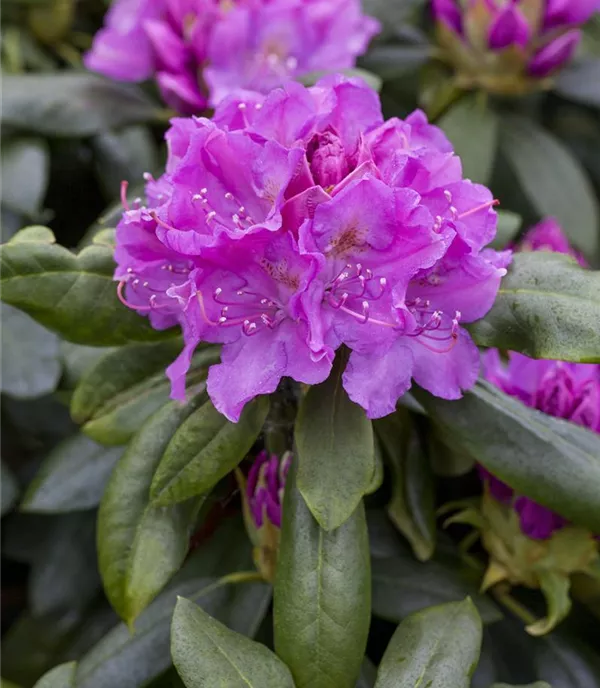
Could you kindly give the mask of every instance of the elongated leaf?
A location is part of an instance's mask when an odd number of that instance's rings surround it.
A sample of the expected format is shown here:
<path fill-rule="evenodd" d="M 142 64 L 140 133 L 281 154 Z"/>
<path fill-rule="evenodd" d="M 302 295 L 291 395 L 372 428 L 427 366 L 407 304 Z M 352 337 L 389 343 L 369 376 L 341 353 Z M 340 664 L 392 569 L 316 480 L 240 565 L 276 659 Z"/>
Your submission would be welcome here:
<path fill-rule="evenodd" d="M 114 471 L 101 503 L 98 519 L 98 552 L 100 569 L 106 594 L 115 610 L 130 625 L 180 567 L 188 550 L 190 534 L 197 515 L 200 502 L 197 498 L 175 505 L 163 508 L 151 507 L 149 501 L 149 491 L 155 471 L 172 436 L 186 419 L 199 407 L 206 397 L 201 393 L 185 405 L 173 401 L 149 419 L 134 439 Z"/>
<path fill-rule="evenodd" d="M 409 541 L 417 558 L 424 562 L 432 556 L 435 546 L 436 529 L 435 518 L 435 495 L 433 477 L 430 465 L 422 449 L 420 440 L 411 424 L 409 413 L 399 411 L 375 422 L 375 430 L 383 445 L 392 470 L 392 496 L 387 508 L 391 520 Z"/>
<path fill-rule="evenodd" d="M 600 107 L 600 59 L 597 57 L 582 60 L 561 71 L 558 79 L 555 85 L 555 90 L 561 95 L 572 100 L 596 107 Z"/>
<path fill-rule="evenodd" d="M 209 491 L 219 480 L 236 467 L 253 445 L 262 428 L 269 409 L 269 397 L 260 397 L 246 405 L 238 422 L 232 423 L 219 413 L 209 400 L 191 415 L 179 428 L 167 446 L 153 479 L 150 492 L 153 506 L 166 506 Z"/>
<path fill-rule="evenodd" d="M 409 72 L 413 72 L 429 59 L 431 55 L 431 48 L 428 43 L 409 45 L 387 44 L 373 47 L 361 61 L 366 68 L 383 79 L 392 79 L 397 78 Z"/>
<path fill-rule="evenodd" d="M 2 461 L 0 464 L 0 485 L 1 491 L 0 504 L 1 514 L 3 515 L 11 509 L 17 500 L 19 495 L 19 485 L 16 478 L 7 466 Z"/>
<path fill-rule="evenodd" d="M 248 639 L 230 630 L 190 601 L 179 597 L 174 612 L 171 630 L 171 651 L 174 663 L 187 688 L 202 688 L 217 680 L 222 684 L 235 688 L 294 688 L 294 683 L 289 670 L 278 657 L 262 644 Z"/>
<path fill-rule="evenodd" d="M 478 345 L 518 351 L 531 357 L 579 362 L 600 362 L 600 329 L 596 326 L 600 319 L 600 272 L 585 270 L 567 257 L 547 252 L 515 254 L 507 275 L 502 281 L 494 306 L 486 316 L 468 327 Z"/>
<path fill-rule="evenodd" d="M 14 212 L 28 217 L 32 217 L 40 213 L 48 181 L 49 163 L 49 151 L 46 143 L 40 139 L 18 139 L 6 143 L 3 147 L 1 160 L 3 185 L 2 196 L 2 204 Z"/>
<path fill-rule="evenodd" d="M 116 626 L 78 662 L 76 688 L 138 688 L 165 671 L 172 664 L 169 649 L 170 623 L 177 595 L 185 596 L 233 630 L 251 637 L 255 635 L 270 604 L 271 594 L 269 586 L 261 583 L 215 586 L 217 579 L 225 573 L 246 569 L 252 565 L 250 546 L 240 522 L 224 524 L 207 544 L 199 548 L 172 582 L 138 618 L 133 635 L 124 623 Z"/>
<path fill-rule="evenodd" d="M 457 552 L 439 552 L 429 561 L 425 563 L 416 562 L 410 551 L 397 548 L 394 556 L 372 558 L 372 597 L 373 613 L 378 616 L 398 623 L 410 614 L 430 606 L 462 600 L 467 594 L 471 597 L 485 623 L 493 623 L 502 618 L 501 612 L 490 598 L 479 592 L 480 578 L 463 565 Z"/>
<path fill-rule="evenodd" d="M 489 383 L 481 381 L 459 401 L 448 402 L 420 392 L 417 396 L 430 413 L 439 432 L 449 444 L 458 451 L 464 451 L 480 462 L 496 476 L 518 491 L 594 532 L 600 532 L 600 493 L 597 488 L 600 483 L 600 436 L 586 429 L 527 407 L 517 400 L 504 394 Z"/>
<path fill-rule="evenodd" d="M 18 398 L 29 398 L 42 396 L 55 390 L 60 377 L 61 367 L 58 336 L 40 326 L 26 314 L 15 308 L 2 304 L 0 310 L 2 321 L 1 337 L 2 341 L 2 365 L 1 386 L 3 392 Z"/>
<path fill-rule="evenodd" d="M 350 400 L 342 386 L 342 376 L 345 358 L 338 355 L 330 376 L 324 383 L 310 388 L 301 404 L 295 427 L 295 439 L 298 455 L 298 487 L 315 518 L 324 529 L 329 531 L 339 527 L 349 518 L 370 486 L 375 472 L 374 441 L 371 421 L 366 416 L 364 410 Z"/>
<path fill-rule="evenodd" d="M 111 472 L 122 453 L 122 449 L 108 449 L 80 434 L 66 440 L 55 448 L 45 460 L 26 492 L 20 507 L 22 511 L 42 513 L 56 513 L 89 509 L 98 505 Z"/>
<path fill-rule="evenodd" d="M 517 686 L 504 683 L 496 683 L 491 686 L 491 688 L 552 688 L 549 684 L 543 681 L 539 681 L 531 684 Z"/>
<path fill-rule="evenodd" d="M 479 658 L 482 636 L 481 619 L 469 598 L 461 602 L 455 602 L 426 609 L 410 616 L 399 625 L 387 648 L 379 668 L 375 688 L 415 688 L 422 686 L 429 688 L 469 688 L 471 676 Z"/>
<path fill-rule="evenodd" d="M 83 424 L 82 430 L 91 437 L 105 444 L 121 444 L 127 442 L 149 416 L 169 400 L 170 384 L 165 374 L 165 368 L 178 354 L 182 346 L 178 338 L 171 341 L 148 344 L 133 344 L 109 353 L 85 374 L 76 389 L 71 401 L 71 414 L 77 422 Z M 206 376 L 206 366 L 218 360 L 218 349 L 201 349 L 193 358 L 189 379 L 191 384 Z"/>
<path fill-rule="evenodd" d="M 54 243 L 54 234 L 45 228 L 27 228 L 16 234 L 7 244 L 0 246 L 1 296 L 3 301 L 24 311 L 47 328 L 56 332 L 71 342 L 95 346 L 113 346 L 137 341 L 156 340 L 174 336 L 172 331 L 154 331 L 147 320 L 124 306 L 118 300 L 113 279 L 114 265 L 111 247 L 104 245 L 93 245 L 84 249 L 77 255 Z"/>
<path fill-rule="evenodd" d="M 76 662 L 70 662 L 59 665 L 48 672 L 35 684 L 34 688 L 71 688 L 75 686 L 74 681 L 76 669 Z"/>
<path fill-rule="evenodd" d="M 274 634 L 276 651 L 291 670 L 297 688 L 355 688 L 365 650 L 370 618 L 370 573 L 367 531 L 363 503 L 359 504 L 352 516 L 340 527 L 330 532 L 323 530 L 313 517 L 296 484 L 296 461 L 294 460 L 287 479 L 283 510 L 283 522 L 274 593 Z"/>
<path fill-rule="evenodd" d="M 539 574 L 541 589 L 545 598 L 548 610 L 546 618 L 540 620 L 535 623 L 528 626 L 527 631 L 534 636 L 543 635 L 549 632 L 562 620 L 566 617 L 571 609 L 571 602 L 569 594 L 570 586 L 570 580 L 568 575 L 553 571 L 543 571 Z"/>
<path fill-rule="evenodd" d="M 150 121 L 156 117 L 158 108 L 148 99 L 138 87 L 109 80 L 88 72 L 58 72 L 50 75 L 34 74 L 4 75 L 3 83 L 2 123 L 20 130 L 31 131 L 45 135 L 75 137 L 88 135 L 129 124 Z"/>
<path fill-rule="evenodd" d="M 450 108 L 438 123 L 453 144 L 456 153 L 461 159 L 463 172 L 463 176 L 476 182 L 486 183 L 491 173 L 496 153 L 499 121 L 496 112 L 476 95 L 466 95 Z"/>
<path fill-rule="evenodd" d="M 542 216 L 553 216 L 558 220 L 571 240 L 581 249 L 592 254 L 596 251 L 598 244 L 599 211 L 593 188 L 579 163 L 562 143 L 536 125 L 532 120 L 506 114 L 503 118 L 501 146 L 528 198 Z"/>

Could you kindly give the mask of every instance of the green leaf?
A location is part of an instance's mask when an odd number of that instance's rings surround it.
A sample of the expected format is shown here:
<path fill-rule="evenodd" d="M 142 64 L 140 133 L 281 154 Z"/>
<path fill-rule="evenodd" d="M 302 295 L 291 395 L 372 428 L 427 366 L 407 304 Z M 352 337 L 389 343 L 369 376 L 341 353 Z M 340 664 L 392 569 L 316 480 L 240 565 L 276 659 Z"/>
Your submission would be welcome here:
<path fill-rule="evenodd" d="M 571 608 L 571 602 L 569 594 L 570 586 L 570 580 L 569 576 L 558 571 L 546 570 L 538 573 L 541 589 L 545 599 L 548 610 L 546 617 L 527 627 L 527 631 L 534 636 L 539 636 L 544 635 L 554 629 L 560 621 L 567 617 Z"/>
<path fill-rule="evenodd" d="M 496 235 L 490 246 L 496 249 L 501 249 L 505 248 L 515 240 L 522 224 L 522 219 L 520 215 L 506 210 L 497 210 L 498 221 Z"/>
<path fill-rule="evenodd" d="M 41 139 L 16 139 L 5 143 L 2 148 L 1 165 L 1 177 L 3 181 L 2 198 L 2 204 L 14 212 L 32 218 L 41 212 L 48 181 L 50 156 L 46 142 Z"/>
<path fill-rule="evenodd" d="M 409 541 L 417 558 L 422 561 L 429 559 L 434 552 L 436 535 L 435 510 L 435 489 L 431 467 L 423 451 L 420 440 L 407 412 L 399 411 L 375 422 L 374 426 L 388 459 L 392 474 L 392 496 L 387 508 L 388 515 L 397 528 Z"/>
<path fill-rule="evenodd" d="M 202 688 L 216 681 L 231 688 L 295 688 L 289 669 L 269 649 L 257 642 L 248 639 L 230 630 L 190 601 L 179 597 L 175 608 L 171 629 L 171 653 L 178 672 L 187 688 Z"/>
<path fill-rule="evenodd" d="M 363 496 L 370 488 L 375 470 L 374 441 L 372 426 L 363 409 L 349 399 L 342 385 L 342 374 L 346 358 L 338 355 L 329 378 L 323 383 L 310 388 L 301 403 L 295 427 L 295 440 L 298 456 L 298 487 L 315 518 L 324 529 L 329 531 L 339 527 L 354 513 Z"/>
<path fill-rule="evenodd" d="M 485 623 L 493 623 L 502 618 L 501 612 L 490 598 L 479 592 L 480 576 L 464 565 L 456 549 L 448 547 L 438 550 L 432 559 L 425 563 L 416 561 L 409 550 L 397 544 L 394 554 L 386 557 L 374 557 L 371 562 L 372 572 L 372 607 L 375 615 L 397 623 L 412 613 L 431 606 L 462 600 L 467 595 L 471 597 Z"/>
<path fill-rule="evenodd" d="M 0 462 L 0 485 L 1 491 L 0 504 L 1 514 L 3 515 L 11 510 L 18 498 L 19 494 L 19 486 L 18 482 L 10 469 L 6 466 L 4 462 Z"/>
<path fill-rule="evenodd" d="M 600 58 L 590 58 L 576 62 L 560 72 L 555 84 L 554 88 L 561 96 L 588 105 L 596 107 L 600 107 Z"/>
<path fill-rule="evenodd" d="M 415 71 L 431 57 L 431 47 L 426 44 L 409 45 L 391 44 L 373 46 L 366 55 L 362 58 L 361 63 L 371 72 L 376 74 L 384 80 L 394 79 Z"/>
<path fill-rule="evenodd" d="M 544 681 L 537 681 L 537 682 L 525 685 L 518 685 L 520 686 L 505 684 L 507 683 L 496 683 L 491 686 L 491 688 L 552 688 L 549 684 Z"/>
<path fill-rule="evenodd" d="M 481 463 L 496 476 L 521 493 L 594 532 L 600 532 L 600 491 L 596 488 L 600 483 L 600 435 L 567 421 L 549 416 L 526 406 L 516 399 L 504 394 L 488 382 L 481 381 L 460 400 L 450 402 L 419 392 L 418 397 L 431 415 L 438 432 L 456 451 L 464 451 Z"/>
<path fill-rule="evenodd" d="M 184 406 L 179 402 L 172 402 L 152 416 L 142 427 L 115 468 L 103 497 L 98 518 L 98 548 L 99 564 L 105 591 L 114 609 L 130 625 L 164 586 L 181 565 L 188 551 L 190 535 L 202 500 L 194 499 L 173 506 L 156 508 L 149 504 L 149 491 L 155 471 L 172 436 L 207 397 L 201 393 Z"/>
<path fill-rule="evenodd" d="M 71 342 L 93 346 L 113 346 L 136 342 L 163 339 L 173 336 L 174 330 L 155 331 L 146 319 L 121 304 L 116 296 L 116 283 L 112 280 L 115 266 L 111 248 L 105 245 L 91 245 L 76 255 L 54 243 L 54 236 L 47 228 L 25 228 L 0 248 L 2 300 L 24 311 L 38 322 Z"/>
<path fill-rule="evenodd" d="M 274 592 L 274 632 L 276 652 L 291 669 L 297 688 L 354 688 L 359 675 L 366 644 L 370 620 L 370 573 L 367 530 L 363 503 L 359 503 L 351 517 L 341 526 L 330 532 L 325 531 L 313 517 L 296 484 L 296 460 L 294 460 L 287 477 L 283 509 L 283 521 Z"/>
<path fill-rule="evenodd" d="M 585 270 L 568 257 L 548 252 L 526 252 L 515 254 L 506 276 L 502 281 L 494 306 L 484 318 L 469 326 L 469 330 L 478 345 L 518 351 L 530 357 L 581 362 L 600 362 L 600 329 L 596 326 L 600 319 L 600 272 Z"/>
<path fill-rule="evenodd" d="M 31 398 L 45 395 L 55 390 L 61 374 L 61 364 L 58 338 L 55 334 L 40 326 L 26 314 L 15 308 L 2 304 L 0 310 L 2 322 L 1 338 L 2 342 L 2 367 L 1 384 L 2 392 L 18 398 Z"/>
<path fill-rule="evenodd" d="M 210 491 L 218 481 L 237 466 L 251 448 L 260 433 L 269 409 L 269 397 L 261 396 L 246 405 L 238 422 L 232 423 L 219 413 L 209 401 L 187 418 L 174 435 L 165 450 L 152 482 L 150 493 L 153 507 L 167 506 Z"/>
<path fill-rule="evenodd" d="M 76 670 L 76 662 L 69 662 L 60 665 L 52 669 L 36 682 L 34 688 L 74 688 L 75 684 L 74 682 Z"/>
<path fill-rule="evenodd" d="M 507 114 L 503 118 L 501 146 L 527 196 L 540 215 L 556 217 L 568 236 L 581 250 L 594 254 L 598 246 L 599 209 L 592 186 L 578 161 L 562 143 L 528 119 Z"/>
<path fill-rule="evenodd" d="M 499 126 L 499 119 L 493 109 L 488 106 L 486 101 L 481 99 L 480 94 L 474 94 L 465 96 L 453 105 L 437 123 L 444 131 L 453 145 L 456 153 L 461 159 L 464 178 L 484 184 L 488 182 L 494 163 L 497 145 Z"/>
<path fill-rule="evenodd" d="M 23 131 L 31 131 L 47 136 L 82 137 L 130 124 L 151 121 L 157 117 L 158 108 L 143 93 L 140 88 L 129 84 L 118 83 L 88 72 L 68 72 L 64 71 L 51 74 L 31 74 L 5 75 L 3 82 L 2 124 Z"/>
<path fill-rule="evenodd" d="M 245 570 L 252 565 L 251 547 L 240 519 L 226 522 L 209 540 L 197 549 L 171 583 L 136 620 L 135 633 L 131 634 L 125 623 L 114 628 L 79 660 L 76 688 L 138 688 L 164 672 L 171 664 L 169 645 L 170 623 L 177 595 L 185 596 L 233 630 L 252 637 L 258 629 L 270 604 L 271 596 L 270 586 L 260 583 L 247 583 L 235 585 L 214 585 L 219 577 L 233 571 Z"/>
<path fill-rule="evenodd" d="M 82 435 L 78 434 L 62 442 L 47 456 L 27 490 L 20 506 L 21 511 L 43 513 L 57 513 L 89 509 L 98 505 L 111 472 L 122 453 L 122 449 L 108 449 Z"/>
<path fill-rule="evenodd" d="M 336 69 L 334 73 L 340 73 L 350 78 L 357 78 L 361 80 L 374 91 L 379 92 L 382 86 L 382 80 L 376 75 L 364 69 L 356 68 Z M 298 77 L 299 82 L 306 86 L 313 86 L 322 78 L 332 73 L 331 71 L 325 69 L 303 74 Z"/>
<path fill-rule="evenodd" d="M 362 664 L 359 678 L 355 688 L 373 688 L 376 678 L 377 669 L 369 659 L 365 657 Z"/>
<path fill-rule="evenodd" d="M 421 686 L 429 688 L 469 688 L 471 676 L 476 667 L 479 656 L 482 638 L 481 620 L 471 599 L 429 608 L 411 615 L 398 626 L 386 650 L 380 665 L 375 688 L 416 688 Z"/>
<path fill-rule="evenodd" d="M 74 514 L 64 514 L 54 520 L 47 536 L 42 542 L 35 556 L 28 581 L 30 607 L 34 615 L 39 617 L 51 614 L 74 617 L 82 613 L 100 589 L 100 580 L 98 575 L 94 541 L 95 521 L 95 513 L 87 511 Z"/>
<path fill-rule="evenodd" d="M 147 344 L 132 344 L 110 352 L 85 373 L 74 392 L 71 402 L 71 414 L 75 421 L 83 425 L 82 430 L 91 437 L 105 444 L 124 444 L 133 436 L 149 416 L 169 401 L 170 384 L 165 375 L 165 369 L 181 351 L 182 341 L 178 338 L 171 341 Z M 205 367 L 218 361 L 219 354 L 217 348 L 207 348 L 199 350 L 193 359 L 189 381 L 195 381 L 205 376 Z"/>

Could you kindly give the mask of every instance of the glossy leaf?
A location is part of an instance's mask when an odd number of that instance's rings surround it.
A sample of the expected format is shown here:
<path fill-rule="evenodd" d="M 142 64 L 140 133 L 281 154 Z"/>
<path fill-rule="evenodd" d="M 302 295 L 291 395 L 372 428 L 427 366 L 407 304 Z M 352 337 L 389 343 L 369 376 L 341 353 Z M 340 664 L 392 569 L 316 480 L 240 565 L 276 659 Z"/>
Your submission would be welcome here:
<path fill-rule="evenodd" d="M 384 654 L 378 672 L 375 688 L 416 688 L 421 685 L 430 688 L 469 688 L 471 676 L 479 658 L 482 636 L 481 619 L 469 598 L 465 600 L 429 608 L 409 616 L 397 628 Z"/>
<path fill-rule="evenodd" d="M 116 285 L 113 280 L 114 264 L 111 247 L 104 245 L 91 245 L 76 255 L 54 243 L 54 235 L 48 229 L 35 227 L 22 230 L 0 248 L 2 300 L 26 312 L 38 322 L 71 342 L 94 346 L 116 346 L 136 341 L 157 340 L 173 336 L 173 331 L 154 331 L 147 320 L 121 304 L 116 296 Z"/>
<path fill-rule="evenodd" d="M 376 467 L 374 453 L 374 440 L 371 420 L 367 418 L 363 409 L 349 399 L 342 385 L 342 375 L 345 358 L 338 355 L 330 376 L 324 383 L 311 387 L 301 403 L 295 427 L 295 440 L 298 456 L 298 487 L 313 515 L 322 527 L 328 531 L 338 528 L 351 516 L 365 493 L 369 490 Z"/>
<path fill-rule="evenodd" d="M 35 684 L 34 688 L 74 688 L 75 684 L 74 681 L 76 669 L 76 662 L 70 662 L 59 665 L 48 672 Z"/>
<path fill-rule="evenodd" d="M 501 141 L 501 147 L 525 193 L 541 216 L 551 216 L 557 219 L 570 239 L 581 249 L 591 254 L 595 253 L 598 246 L 598 226 L 600 222 L 599 208 L 592 186 L 579 162 L 561 142 L 539 127 L 532 120 L 504 114 Z"/>
<path fill-rule="evenodd" d="M 56 513 L 83 510 L 96 507 L 99 503 L 112 470 L 122 453 L 122 449 L 109 449 L 96 443 L 83 435 L 79 434 L 66 440 L 59 445 L 47 456 L 27 490 L 20 505 L 21 511 L 43 513 Z"/>
<path fill-rule="evenodd" d="M 597 488 L 600 483 L 600 435 L 569 422 L 552 417 L 527 407 L 518 400 L 502 393 L 490 383 L 481 381 L 460 400 L 450 402 L 422 393 L 417 396 L 430 413 L 439 433 L 454 450 L 465 452 L 481 463 L 495 475 L 519 492 L 563 515 L 570 520 L 595 532 L 600 532 L 600 493 Z"/>
<path fill-rule="evenodd" d="M 0 310 L 2 321 L 1 339 L 2 343 L 2 367 L 1 384 L 2 392 L 18 398 L 29 398 L 42 396 L 55 390 L 60 377 L 61 371 L 59 340 L 54 333 L 39 325 L 26 314 L 15 308 L 2 304 Z"/>
<path fill-rule="evenodd" d="M 98 519 L 98 548 L 99 564 L 105 591 L 113 607 L 129 625 L 160 591 L 182 564 L 189 547 L 189 538 L 202 500 L 196 498 L 173 506 L 157 508 L 150 505 L 149 492 L 155 471 L 172 436 L 207 397 L 201 393 L 184 406 L 178 402 L 172 402 L 152 416 L 140 430 L 115 468 L 101 503 Z"/>
<path fill-rule="evenodd" d="M 171 652 L 175 666 L 184 683 L 187 688 L 202 688 L 217 680 L 222 684 L 235 688 L 295 688 L 289 669 L 265 646 L 230 630 L 190 601 L 179 597 L 175 608 L 171 629 Z"/>
<path fill-rule="evenodd" d="M 466 96 L 454 104 L 439 121 L 438 125 L 443 129 L 453 145 L 455 152 L 461 159 L 463 176 L 475 182 L 486 183 L 489 179 L 495 158 L 497 144 L 499 123 L 498 115 L 480 98 L 480 94 Z"/>
<path fill-rule="evenodd" d="M 296 459 L 287 476 L 283 510 L 283 522 L 274 593 L 274 632 L 276 652 L 290 668 L 297 688 L 354 688 L 359 675 L 366 644 L 370 618 L 370 573 L 367 530 L 362 501 L 347 521 L 331 532 L 324 531 L 313 517 L 296 484 Z"/>
<path fill-rule="evenodd" d="M 0 462 L 0 486 L 1 490 L 0 503 L 1 514 L 3 515 L 11 510 L 18 498 L 19 494 L 19 486 L 16 478 L 4 462 Z"/>
<path fill-rule="evenodd" d="M 596 326 L 600 318 L 600 272 L 582 269 L 572 260 L 564 256 L 547 252 L 516 253 L 507 274 L 502 281 L 495 303 L 490 312 L 481 320 L 468 327 L 476 343 L 482 346 L 518 351 L 531 357 L 579 362 L 600 362 L 600 329 Z"/>
<path fill-rule="evenodd" d="M 238 422 L 232 423 L 219 413 L 209 400 L 185 420 L 169 442 L 152 481 L 150 494 L 153 507 L 167 506 L 207 492 L 223 477 L 237 466 L 251 448 L 260 433 L 269 409 L 269 398 L 262 396 L 247 404 Z"/>
<path fill-rule="evenodd" d="M 88 72 L 70 72 L 65 71 L 52 74 L 31 74 L 5 75 L 3 82 L 3 97 L 2 120 L 3 125 L 48 136 L 64 136 L 71 137 L 84 136 L 133 123 L 152 121 L 156 116 L 158 109 L 143 93 L 138 87 L 109 80 Z"/>
<path fill-rule="evenodd" d="M 435 516 L 435 491 L 431 467 L 423 451 L 420 439 L 411 424 L 410 414 L 397 412 L 375 422 L 375 430 L 383 446 L 391 468 L 392 496 L 387 508 L 388 515 L 397 528 L 409 541 L 417 558 L 423 562 L 432 556 L 435 546 L 436 529 Z"/>
<path fill-rule="evenodd" d="M 252 566 L 250 546 L 240 521 L 226 523 L 216 531 L 211 539 L 199 547 L 166 589 L 145 609 L 136 621 L 134 633 L 123 623 L 116 626 L 87 652 L 78 662 L 76 688 L 138 688 L 165 671 L 172 664 L 169 649 L 170 624 L 177 596 L 185 596 L 233 630 L 251 637 L 256 633 L 270 604 L 271 594 L 269 586 L 261 583 L 247 583 L 235 585 L 215 585 L 219 577 L 234 571 L 245 570 Z"/>
<path fill-rule="evenodd" d="M 48 182 L 49 164 L 50 158 L 47 144 L 42 139 L 17 139 L 4 143 L 2 151 L 1 162 L 2 166 L 1 173 L 3 182 L 2 197 L 2 205 L 14 212 L 30 218 L 40 214 Z"/>
<path fill-rule="evenodd" d="M 134 344 L 123 347 L 106 355 L 82 377 L 71 400 L 71 413 L 75 421 L 83 425 L 82 430 L 91 437 L 105 444 L 122 444 L 128 441 L 150 415 L 167 403 L 170 393 L 170 384 L 164 369 L 175 359 L 183 345 L 178 338 L 171 341 L 148 344 Z M 207 365 L 218 361 L 218 349 L 202 349 L 194 357 L 189 378 L 191 384 L 205 376 Z"/>

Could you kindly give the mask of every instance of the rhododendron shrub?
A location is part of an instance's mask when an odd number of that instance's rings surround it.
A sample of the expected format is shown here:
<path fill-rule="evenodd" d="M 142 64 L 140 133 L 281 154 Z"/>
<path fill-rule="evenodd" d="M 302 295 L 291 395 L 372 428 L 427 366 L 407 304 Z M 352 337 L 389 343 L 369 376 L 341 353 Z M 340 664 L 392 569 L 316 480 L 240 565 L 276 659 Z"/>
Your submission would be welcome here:
<path fill-rule="evenodd" d="M 404 120 L 383 121 L 377 95 L 359 81 L 329 77 L 310 89 L 293 84 L 261 97 L 229 99 L 218 108 L 213 119 L 175 120 L 168 134 L 170 157 L 165 176 L 148 182 L 148 204 L 128 210 L 117 228 L 116 275 L 123 301 L 162 328 L 177 322 L 184 328 L 185 349 L 169 370 L 174 398 L 185 399 L 185 377 L 193 352 L 200 342 L 223 343 L 221 362 L 209 371 L 208 390 L 215 407 L 236 422 L 244 405 L 257 395 L 274 392 L 284 375 L 305 384 L 321 383 L 328 377 L 335 353 L 343 345 L 352 351 L 342 381 L 351 399 L 363 406 L 371 418 L 388 415 L 413 379 L 437 396 L 453 400 L 474 384 L 479 372 L 479 353 L 463 325 L 484 316 L 490 309 L 511 254 L 484 248 L 495 237 L 495 202 L 489 190 L 462 178 L 460 162 L 444 134 L 417 111 Z"/>

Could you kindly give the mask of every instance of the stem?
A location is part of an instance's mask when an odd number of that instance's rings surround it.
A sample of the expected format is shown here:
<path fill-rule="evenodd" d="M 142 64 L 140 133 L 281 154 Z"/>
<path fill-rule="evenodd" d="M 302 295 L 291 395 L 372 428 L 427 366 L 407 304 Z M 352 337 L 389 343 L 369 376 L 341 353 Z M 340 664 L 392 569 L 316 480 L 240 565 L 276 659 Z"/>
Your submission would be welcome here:
<path fill-rule="evenodd" d="M 509 593 L 506 587 L 501 585 L 502 586 L 495 586 L 491 591 L 492 594 L 503 606 L 527 625 L 531 625 L 537 622 L 538 620 L 531 612 L 511 595 Z"/>

